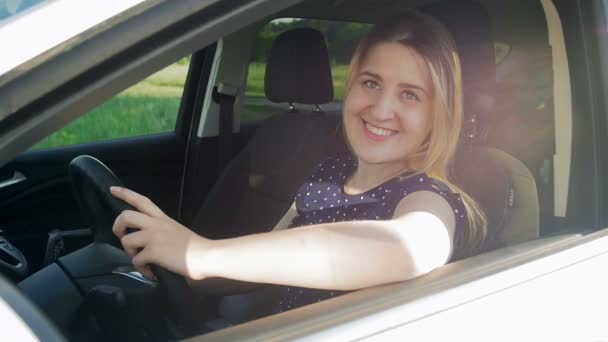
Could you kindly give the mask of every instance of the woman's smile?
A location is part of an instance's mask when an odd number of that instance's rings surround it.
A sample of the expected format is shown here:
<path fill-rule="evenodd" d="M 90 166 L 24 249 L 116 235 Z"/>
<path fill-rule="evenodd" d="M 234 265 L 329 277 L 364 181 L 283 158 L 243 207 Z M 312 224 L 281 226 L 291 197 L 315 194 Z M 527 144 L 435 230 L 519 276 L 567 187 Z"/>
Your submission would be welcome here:
<path fill-rule="evenodd" d="M 346 97 L 343 113 L 343 121 L 349 144 L 360 163 L 381 164 L 385 165 L 392 164 L 396 168 L 406 164 L 409 156 L 417 151 L 430 132 L 434 92 L 429 69 L 423 57 L 414 50 L 396 43 L 381 43 L 371 49 L 355 74 L 352 85 Z"/>
<path fill-rule="evenodd" d="M 365 133 L 368 138 L 374 141 L 382 142 L 388 139 L 392 136 L 398 133 L 398 131 L 386 128 L 383 128 L 372 124 L 362 119 Z"/>

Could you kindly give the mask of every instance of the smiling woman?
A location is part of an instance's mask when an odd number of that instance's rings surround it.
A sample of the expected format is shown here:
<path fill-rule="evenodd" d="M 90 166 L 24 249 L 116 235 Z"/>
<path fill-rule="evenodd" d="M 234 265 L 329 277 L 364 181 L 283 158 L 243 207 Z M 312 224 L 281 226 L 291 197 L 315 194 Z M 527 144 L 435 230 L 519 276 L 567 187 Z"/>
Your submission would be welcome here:
<path fill-rule="evenodd" d="M 361 56 L 363 60 L 354 64 L 353 73 L 348 85 L 344 111 L 344 122 L 350 144 L 359 157 L 369 163 L 396 162 L 395 168 L 398 172 L 409 167 L 398 163 L 408 161 L 408 156 L 419 150 L 430 132 L 435 99 L 434 88 L 431 82 L 430 73 L 424 58 L 414 50 L 398 43 L 380 43 L 369 49 L 368 56 Z M 367 143 L 369 139 L 379 144 Z M 387 141 L 391 145 L 378 143 Z M 366 139 L 360 134 L 365 134 Z"/>
<path fill-rule="evenodd" d="M 346 96 L 343 118 L 349 144 L 359 158 L 359 163 L 380 164 L 390 174 L 382 176 L 387 179 L 405 169 L 428 174 L 444 182 L 461 194 L 467 207 L 468 228 L 465 234 L 466 238 L 460 241 L 471 254 L 483 244 L 486 234 L 486 218 L 473 199 L 454 186 L 448 178 L 447 168 L 457 148 L 463 118 L 461 66 L 453 40 L 438 22 L 422 25 L 411 25 L 400 17 L 396 17 L 384 25 L 379 25 L 364 37 L 354 55 L 346 85 Z M 437 39 L 438 43 L 430 44 L 431 39 Z"/>
<path fill-rule="evenodd" d="M 146 197 L 118 186 L 111 189 L 113 195 L 131 204 L 137 211 L 125 211 L 117 217 L 113 229 L 136 268 L 149 277 L 154 278 L 149 265 L 156 264 L 194 280 L 218 277 L 250 282 L 284 285 L 275 297 L 272 312 L 280 312 L 339 295 L 347 291 L 418 277 L 446 263 L 454 256 L 472 255 L 477 252 L 485 237 L 484 216 L 471 199 L 451 184 L 447 176 L 447 165 L 453 156 L 460 132 L 462 109 L 460 67 L 454 44 L 449 34 L 438 21 L 415 11 L 400 15 L 375 26 L 361 41 L 352 62 L 346 89 L 343 115 L 344 127 L 352 155 L 329 158 L 320 164 L 300 188 L 291 206 L 271 232 L 220 240 L 211 240 L 198 235 L 172 219 Z M 317 30 L 295 28 L 291 34 L 305 40 L 320 36 Z M 288 40 L 289 32 L 278 37 L 277 44 Z"/>

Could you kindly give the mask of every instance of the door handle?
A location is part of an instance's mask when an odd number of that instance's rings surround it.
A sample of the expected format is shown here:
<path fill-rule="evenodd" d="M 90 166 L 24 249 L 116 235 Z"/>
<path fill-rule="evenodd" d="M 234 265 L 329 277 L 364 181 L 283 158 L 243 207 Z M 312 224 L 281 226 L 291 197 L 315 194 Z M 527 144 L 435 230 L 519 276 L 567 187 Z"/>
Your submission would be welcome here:
<path fill-rule="evenodd" d="M 26 180 L 26 178 L 22 173 L 18 171 L 14 171 L 12 178 L 6 180 L 0 181 L 0 189 L 19 183 Z"/>

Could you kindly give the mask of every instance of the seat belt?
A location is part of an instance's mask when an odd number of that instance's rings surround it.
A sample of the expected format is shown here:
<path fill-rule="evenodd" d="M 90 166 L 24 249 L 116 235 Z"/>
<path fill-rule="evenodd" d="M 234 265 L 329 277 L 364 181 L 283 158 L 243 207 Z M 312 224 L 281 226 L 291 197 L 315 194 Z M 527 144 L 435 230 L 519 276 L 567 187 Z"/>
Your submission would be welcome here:
<path fill-rule="evenodd" d="M 234 104 L 237 94 L 238 88 L 224 83 L 220 83 L 213 89 L 213 100 L 220 106 L 219 115 L 218 155 L 218 171 L 220 175 L 231 159 L 233 151 L 232 146 L 233 138 L 232 140 L 234 113 Z"/>

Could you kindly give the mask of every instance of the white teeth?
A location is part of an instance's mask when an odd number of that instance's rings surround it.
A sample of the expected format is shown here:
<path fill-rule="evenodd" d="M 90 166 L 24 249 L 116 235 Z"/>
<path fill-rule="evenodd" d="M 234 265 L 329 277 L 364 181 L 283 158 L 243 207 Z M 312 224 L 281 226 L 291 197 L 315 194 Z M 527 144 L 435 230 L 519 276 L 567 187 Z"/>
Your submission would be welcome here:
<path fill-rule="evenodd" d="M 374 126 L 366 122 L 365 125 L 366 128 L 371 132 L 376 135 L 383 136 L 389 136 L 394 134 L 396 132 L 394 131 L 385 129 Z"/>

